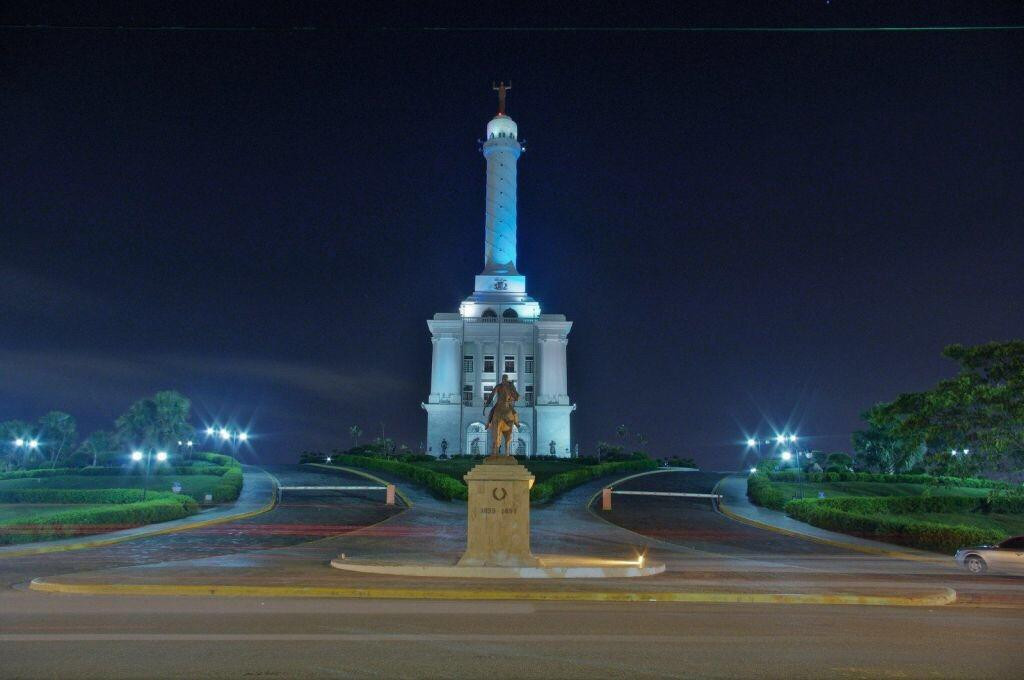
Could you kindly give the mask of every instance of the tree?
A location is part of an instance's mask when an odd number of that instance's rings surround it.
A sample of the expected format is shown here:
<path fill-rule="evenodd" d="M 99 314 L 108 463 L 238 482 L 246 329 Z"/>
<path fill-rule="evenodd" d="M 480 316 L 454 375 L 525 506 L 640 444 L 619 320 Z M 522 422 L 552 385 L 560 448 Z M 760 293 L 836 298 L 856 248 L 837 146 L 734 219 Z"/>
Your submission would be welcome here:
<path fill-rule="evenodd" d="M 122 448 L 115 433 L 103 430 L 99 430 L 94 432 L 81 443 L 76 454 L 86 460 L 87 464 L 94 467 L 113 459 L 120 453 Z"/>
<path fill-rule="evenodd" d="M 868 469 L 890 474 L 903 472 L 919 462 L 924 452 L 921 436 L 913 432 L 903 432 L 900 414 L 894 411 L 892 405 L 882 403 L 873 407 L 860 416 L 868 423 L 868 428 L 853 433 L 852 440 L 858 463 Z"/>
<path fill-rule="evenodd" d="M 961 364 L 957 377 L 942 381 L 931 390 L 900 395 L 891 403 L 878 405 L 864 415 L 870 426 L 868 430 L 854 434 L 854 444 L 858 451 L 858 460 L 882 460 L 894 449 L 911 447 L 919 454 L 928 453 L 928 466 L 935 470 L 956 468 L 964 470 L 986 468 L 1006 469 L 1024 465 L 1024 341 L 989 343 L 972 347 L 952 345 L 943 350 L 943 355 Z M 957 461 L 946 458 L 947 452 L 950 457 L 971 456 Z"/>
<path fill-rule="evenodd" d="M 619 439 L 624 442 L 629 436 L 629 430 L 623 423 L 616 428 L 616 434 Z"/>
<path fill-rule="evenodd" d="M 58 462 L 64 455 L 73 450 L 77 436 L 77 425 L 74 417 L 69 414 L 58 411 L 51 411 L 38 420 L 40 431 L 38 437 L 41 449 L 48 454 L 50 468 L 56 468 Z"/>
<path fill-rule="evenodd" d="M 131 446 L 142 446 L 150 448 L 167 448 L 179 441 L 194 437 L 193 427 L 189 424 L 190 401 L 186 397 L 175 391 L 162 391 L 157 393 L 150 399 L 144 399 L 136 402 L 121 416 L 115 422 L 118 437 L 123 444 Z"/>
<path fill-rule="evenodd" d="M 6 469 L 16 468 L 22 466 L 28 448 L 23 445 L 19 447 L 14 442 L 19 439 L 26 440 L 30 438 L 31 428 L 28 423 L 18 420 L 0 421 L 0 451 L 3 455 L 4 464 Z"/>
<path fill-rule="evenodd" d="M 361 428 L 357 425 L 352 425 L 349 429 L 349 433 L 353 441 L 353 447 L 358 446 L 359 444 L 359 440 L 362 434 Z"/>

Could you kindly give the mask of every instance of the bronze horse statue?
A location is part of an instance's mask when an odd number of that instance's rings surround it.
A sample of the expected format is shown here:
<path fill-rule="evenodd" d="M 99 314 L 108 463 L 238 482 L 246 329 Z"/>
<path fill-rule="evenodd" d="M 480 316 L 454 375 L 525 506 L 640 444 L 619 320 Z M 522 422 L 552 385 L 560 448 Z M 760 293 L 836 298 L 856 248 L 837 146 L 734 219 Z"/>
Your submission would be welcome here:
<path fill-rule="evenodd" d="M 519 400 L 519 395 L 513 383 L 509 381 L 507 375 L 503 375 L 502 380 L 487 397 L 484 409 L 496 397 L 496 402 L 489 415 L 487 427 L 491 432 L 491 456 L 495 457 L 500 455 L 499 451 L 503 441 L 506 456 L 512 455 L 512 436 L 515 428 L 519 426 L 519 418 L 514 406 L 515 402 Z"/>

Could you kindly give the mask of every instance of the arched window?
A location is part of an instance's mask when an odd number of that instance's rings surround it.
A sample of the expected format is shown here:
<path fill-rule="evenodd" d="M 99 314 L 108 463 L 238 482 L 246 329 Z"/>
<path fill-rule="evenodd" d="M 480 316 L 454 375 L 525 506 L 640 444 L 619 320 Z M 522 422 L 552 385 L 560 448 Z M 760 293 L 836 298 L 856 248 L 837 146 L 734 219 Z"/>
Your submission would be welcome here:
<path fill-rule="evenodd" d="M 517 312 L 511 308 L 507 308 L 502 314 L 503 318 L 508 319 L 514 319 L 518 318 Z"/>
<path fill-rule="evenodd" d="M 484 319 L 496 319 L 498 314 L 492 309 L 486 309 L 481 316 Z"/>

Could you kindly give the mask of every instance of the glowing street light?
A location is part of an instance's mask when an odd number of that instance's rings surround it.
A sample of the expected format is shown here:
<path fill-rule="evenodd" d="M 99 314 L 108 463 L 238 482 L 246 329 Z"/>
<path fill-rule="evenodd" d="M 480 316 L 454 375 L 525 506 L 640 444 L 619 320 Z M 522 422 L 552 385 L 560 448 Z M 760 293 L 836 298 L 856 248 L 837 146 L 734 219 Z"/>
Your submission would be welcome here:
<path fill-rule="evenodd" d="M 755 467 L 751 467 L 750 469 L 750 473 L 753 474 L 757 472 L 757 468 Z"/>
<path fill-rule="evenodd" d="M 156 457 L 159 462 L 163 462 L 167 460 L 167 452 L 165 451 L 161 451 L 157 452 Z"/>
<path fill-rule="evenodd" d="M 23 438 L 19 437 L 14 440 L 14 446 L 19 448 L 24 446 L 25 445 L 25 441 Z"/>
<path fill-rule="evenodd" d="M 791 443 L 795 443 L 797 440 L 797 436 L 794 434 L 792 434 L 788 436 L 788 441 Z"/>
<path fill-rule="evenodd" d="M 230 439 L 231 435 L 229 431 L 225 428 L 221 428 L 219 431 L 219 435 L 222 440 L 226 441 Z"/>
<path fill-rule="evenodd" d="M 241 442 L 246 442 L 248 439 L 248 434 L 245 432 L 239 432 L 237 436 L 238 440 Z"/>
<path fill-rule="evenodd" d="M 747 447 L 752 448 L 756 447 L 757 443 L 757 440 L 753 438 L 747 438 L 746 443 Z"/>
<path fill-rule="evenodd" d="M 136 450 L 131 453 L 131 459 L 136 462 L 141 461 L 143 457 L 143 452 Z"/>
<path fill-rule="evenodd" d="M 326 460 L 326 463 L 330 463 L 331 461 L 331 457 L 329 456 L 327 456 L 325 460 Z"/>
<path fill-rule="evenodd" d="M 205 431 L 206 435 L 206 436 L 211 437 L 216 433 L 216 429 L 212 426 L 208 426 Z"/>
<path fill-rule="evenodd" d="M 778 434 L 775 439 L 778 444 L 783 444 L 786 440 L 786 436 L 783 434 Z"/>
<path fill-rule="evenodd" d="M 28 441 L 28 448 L 33 450 L 38 448 L 39 447 L 39 443 L 38 439 L 32 439 Z"/>
<path fill-rule="evenodd" d="M 791 460 L 792 456 L 791 452 L 787 450 L 788 451 L 783 451 L 781 454 L 781 458 L 783 461 L 787 461 Z"/>

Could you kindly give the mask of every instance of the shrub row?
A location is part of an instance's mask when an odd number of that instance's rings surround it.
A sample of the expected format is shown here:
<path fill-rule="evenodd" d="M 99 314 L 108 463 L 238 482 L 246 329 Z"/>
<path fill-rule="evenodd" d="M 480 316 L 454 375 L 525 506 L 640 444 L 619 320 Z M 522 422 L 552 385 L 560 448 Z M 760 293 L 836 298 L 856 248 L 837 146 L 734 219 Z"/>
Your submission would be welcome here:
<path fill-rule="evenodd" d="M 806 472 L 791 469 L 767 473 L 772 481 L 795 482 L 833 482 L 848 481 L 920 484 L 974 488 L 1017 489 L 1018 485 L 988 479 L 945 476 L 935 476 L 924 474 L 883 474 L 845 471 L 841 472 Z"/>
<path fill-rule="evenodd" d="M 0 473 L 0 480 L 32 478 L 46 478 L 60 476 L 127 476 L 143 474 L 145 468 L 123 467 L 85 467 L 83 468 L 46 468 Z M 229 470 L 239 466 L 236 462 L 236 466 L 223 466 L 206 464 L 170 466 L 151 466 L 150 476 L 194 475 L 198 474 L 218 476 L 225 474 Z"/>
<path fill-rule="evenodd" d="M 15 519 L 0 523 L 0 544 L 21 543 L 93 533 L 104 532 L 136 526 L 179 519 L 195 513 L 199 507 L 192 498 L 178 494 L 161 494 L 161 497 L 137 503 L 130 503 L 97 508 L 71 510 L 37 518 L 32 517 Z"/>
<path fill-rule="evenodd" d="M 791 500 L 784 507 L 789 516 L 821 528 L 927 550 L 950 553 L 964 546 L 997 542 L 1003 538 L 1003 534 L 997 531 L 960 525 L 947 525 L 904 518 L 870 515 L 841 509 L 830 503 L 812 499 Z M 832 499 L 837 500 L 865 500 L 861 499 Z"/>
<path fill-rule="evenodd" d="M 956 513 L 977 511 L 986 509 L 986 499 L 967 496 L 941 496 L 920 495 L 916 496 L 852 497 L 829 498 L 817 500 L 821 505 L 842 511 L 863 514 L 906 514 L 919 512 L 934 513 Z"/>
<path fill-rule="evenodd" d="M 749 475 L 747 482 L 747 495 L 753 504 L 777 510 L 782 510 L 788 498 L 771 483 L 770 479 L 764 475 L 756 473 Z"/>
<path fill-rule="evenodd" d="M 236 500 L 240 494 L 243 484 L 243 475 L 240 465 L 236 468 L 230 468 L 222 475 L 221 479 L 214 487 L 211 493 L 214 502 L 221 503 Z"/>
<path fill-rule="evenodd" d="M 64 504 L 120 504 L 142 502 L 144 492 L 140 489 L 113 488 L 109 489 L 54 489 L 40 488 L 38 489 L 22 489 L 0 490 L 0 503 L 41 503 Z M 175 494 L 168 492 L 157 492 L 149 491 L 145 499 L 172 498 Z"/>
<path fill-rule="evenodd" d="M 618 473 L 650 470 L 658 467 L 658 462 L 650 459 L 603 463 L 579 468 L 551 476 L 543 482 L 535 484 L 531 489 L 530 496 L 532 502 L 544 502 L 563 492 L 593 479 L 604 476 Z"/>
<path fill-rule="evenodd" d="M 385 471 L 422 484 L 439 497 L 446 500 L 467 500 L 467 488 L 464 483 L 449 476 L 414 464 L 379 458 L 374 458 L 344 454 L 332 455 L 332 464 L 337 465 L 341 464 Z"/>

